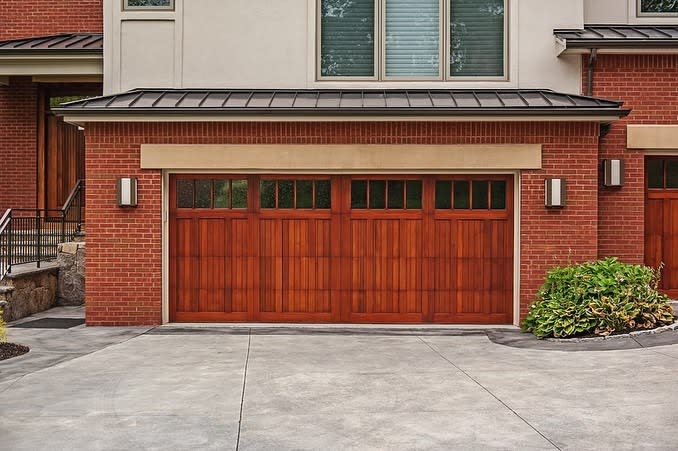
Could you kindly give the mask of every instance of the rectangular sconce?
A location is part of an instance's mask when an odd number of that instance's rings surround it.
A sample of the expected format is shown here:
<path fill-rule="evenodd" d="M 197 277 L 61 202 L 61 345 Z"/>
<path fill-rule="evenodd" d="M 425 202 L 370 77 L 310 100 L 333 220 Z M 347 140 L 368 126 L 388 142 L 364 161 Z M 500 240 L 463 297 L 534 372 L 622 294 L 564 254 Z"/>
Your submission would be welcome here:
<path fill-rule="evenodd" d="M 554 178 L 552 179 L 546 179 L 545 184 L 545 206 L 548 208 L 563 208 L 566 204 L 566 183 L 565 179 Z"/>
<path fill-rule="evenodd" d="M 119 207 L 137 207 L 137 178 L 119 178 L 117 182 L 117 202 Z"/>
<path fill-rule="evenodd" d="M 624 185 L 624 160 L 618 159 L 607 159 L 603 161 L 604 173 L 604 187 L 620 187 Z"/>

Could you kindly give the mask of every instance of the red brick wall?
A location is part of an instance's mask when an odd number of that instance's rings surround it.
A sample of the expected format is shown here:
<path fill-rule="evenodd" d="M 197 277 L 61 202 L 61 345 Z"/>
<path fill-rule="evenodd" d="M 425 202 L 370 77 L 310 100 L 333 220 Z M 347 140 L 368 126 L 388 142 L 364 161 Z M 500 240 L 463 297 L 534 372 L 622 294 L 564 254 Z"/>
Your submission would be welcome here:
<path fill-rule="evenodd" d="M 36 208 L 36 200 L 37 142 L 36 138 L 37 116 L 37 90 L 30 78 L 15 77 L 10 80 L 11 86 L 0 86 L 0 162 L 2 166 L 0 173 L 0 215 L 8 208 Z"/>
<path fill-rule="evenodd" d="M 102 0 L 0 0 L 0 40 L 28 37 L 70 32 L 103 32 L 103 11 Z"/>
<path fill-rule="evenodd" d="M 2 166 L 0 177 L 0 211 L 9 208 L 36 208 L 36 167 L 37 139 L 36 135 L 37 113 L 37 89 L 28 78 L 15 77 L 10 80 L 10 87 L 0 86 L 0 159 Z M 22 0 L 0 0 L 0 40 L 46 35 L 65 32 L 101 32 L 103 28 L 103 11 L 102 0 Z"/>
<path fill-rule="evenodd" d="M 596 124 L 579 123 L 306 123 L 193 123 L 189 124 L 90 124 L 86 129 L 87 143 L 86 165 L 88 181 L 87 198 L 87 320 L 90 325 L 115 325 L 158 324 L 161 320 L 161 172 L 156 170 L 139 170 L 139 152 L 141 143 L 195 144 L 254 143 L 317 144 L 361 143 L 372 144 L 441 144 L 530 143 L 544 144 L 543 170 L 524 171 L 522 177 L 521 274 L 521 309 L 524 314 L 548 268 L 558 264 L 596 258 L 597 189 L 596 178 L 598 128 Z M 565 176 L 568 180 L 568 208 L 558 211 L 545 210 L 543 181 L 546 176 Z M 115 180 L 122 175 L 139 177 L 139 208 L 123 211 L 115 206 Z"/>
<path fill-rule="evenodd" d="M 634 110 L 628 117 L 613 124 L 609 134 L 601 141 L 600 158 L 624 158 L 626 166 L 624 187 L 620 189 L 601 188 L 599 199 L 599 257 L 618 256 L 627 262 L 642 263 L 644 259 L 644 174 L 643 151 L 626 149 L 626 125 L 631 124 L 678 124 L 678 55 L 599 55 L 594 74 L 593 95 L 600 97 L 625 101 L 625 107 Z"/>

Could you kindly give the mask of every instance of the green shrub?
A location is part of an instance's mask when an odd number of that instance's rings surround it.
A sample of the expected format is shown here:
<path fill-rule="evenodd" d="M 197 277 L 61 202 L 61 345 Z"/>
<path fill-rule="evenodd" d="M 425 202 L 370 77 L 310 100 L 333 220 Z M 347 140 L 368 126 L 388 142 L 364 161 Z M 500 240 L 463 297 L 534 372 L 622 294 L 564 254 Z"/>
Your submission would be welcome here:
<path fill-rule="evenodd" d="M 523 331 L 531 332 L 538 337 L 555 337 L 560 338 L 592 334 L 604 336 L 617 332 L 654 328 L 674 323 L 673 310 L 669 303 L 669 298 L 657 291 L 661 271 L 639 265 L 621 264 L 615 257 L 602 260 L 552 269 L 547 275 L 545 282 L 539 290 L 537 296 L 537 301 L 532 304 L 522 326 Z"/>

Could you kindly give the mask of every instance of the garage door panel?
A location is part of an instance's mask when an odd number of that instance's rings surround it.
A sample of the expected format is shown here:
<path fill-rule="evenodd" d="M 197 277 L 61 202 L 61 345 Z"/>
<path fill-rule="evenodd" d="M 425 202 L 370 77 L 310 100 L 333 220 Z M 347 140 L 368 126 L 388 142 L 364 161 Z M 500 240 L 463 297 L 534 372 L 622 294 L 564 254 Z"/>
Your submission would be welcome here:
<path fill-rule="evenodd" d="M 197 305 L 191 310 L 198 312 L 221 312 L 230 311 L 230 306 L 226 308 L 226 302 L 231 299 L 227 294 L 227 287 L 225 278 L 226 266 L 226 232 L 225 219 L 198 219 L 198 253 L 197 257 L 199 282 L 197 300 Z"/>
<path fill-rule="evenodd" d="M 503 202 L 473 200 L 476 195 L 496 199 L 491 176 L 448 176 L 440 187 L 451 192 L 438 204 L 433 194 L 438 187 L 435 176 L 355 177 L 331 177 L 331 200 L 318 201 L 319 180 L 327 188 L 327 177 L 292 178 L 247 176 L 248 196 L 246 209 L 241 198 L 237 204 L 221 191 L 210 200 L 206 194 L 208 185 L 223 187 L 229 176 L 182 176 L 172 177 L 200 180 L 183 184 L 205 189 L 198 208 L 189 195 L 182 197 L 183 208 L 170 211 L 171 319 L 181 321 L 259 321 L 383 323 L 387 322 L 506 323 L 511 321 L 513 290 L 513 245 L 511 191 L 511 177 L 493 177 L 506 181 L 507 197 Z M 351 189 L 355 185 L 362 190 L 359 200 L 353 199 Z"/>
<path fill-rule="evenodd" d="M 262 312 L 299 313 L 331 313 L 330 295 L 331 291 L 331 272 L 329 267 L 331 263 L 331 219 L 299 219 L 261 219 L 261 287 L 260 308 Z"/>

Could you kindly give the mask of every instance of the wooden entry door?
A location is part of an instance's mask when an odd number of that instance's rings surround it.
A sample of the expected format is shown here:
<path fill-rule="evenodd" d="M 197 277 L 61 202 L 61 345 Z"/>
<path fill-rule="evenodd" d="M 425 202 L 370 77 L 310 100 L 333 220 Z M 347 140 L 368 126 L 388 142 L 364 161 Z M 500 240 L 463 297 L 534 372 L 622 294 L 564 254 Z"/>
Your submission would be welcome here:
<path fill-rule="evenodd" d="M 513 178 L 509 176 L 265 176 L 177 175 L 170 178 L 170 320 L 177 321 L 352 322 L 383 323 L 511 323 L 513 299 Z"/>
<path fill-rule="evenodd" d="M 656 268 L 663 262 L 664 266 L 661 286 L 662 290 L 675 299 L 678 298 L 678 157 L 646 157 L 646 168 L 645 237 L 645 264 Z"/>
<path fill-rule="evenodd" d="M 84 180 L 85 176 L 84 160 L 85 148 L 84 132 L 76 126 L 64 122 L 63 118 L 55 115 L 50 112 L 45 112 L 44 119 L 38 128 L 42 135 L 38 137 L 39 143 L 38 162 L 39 166 L 38 183 L 38 204 L 40 208 L 59 209 L 63 207 L 78 180 Z"/>

